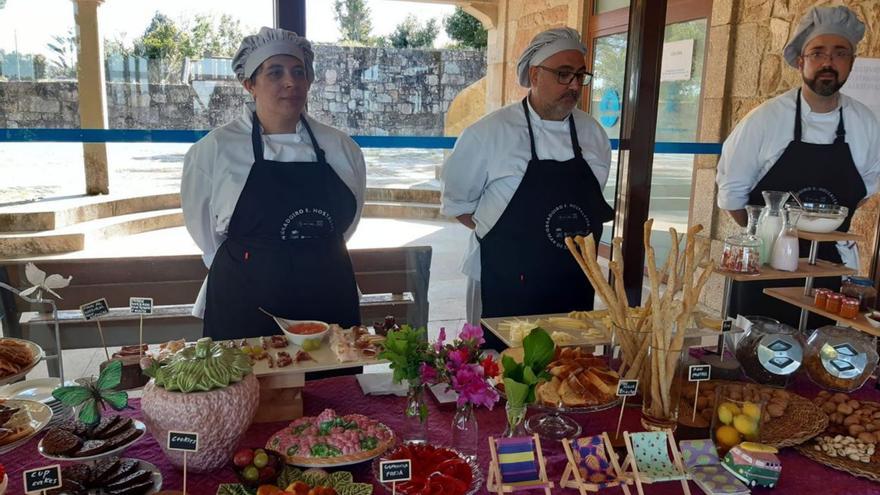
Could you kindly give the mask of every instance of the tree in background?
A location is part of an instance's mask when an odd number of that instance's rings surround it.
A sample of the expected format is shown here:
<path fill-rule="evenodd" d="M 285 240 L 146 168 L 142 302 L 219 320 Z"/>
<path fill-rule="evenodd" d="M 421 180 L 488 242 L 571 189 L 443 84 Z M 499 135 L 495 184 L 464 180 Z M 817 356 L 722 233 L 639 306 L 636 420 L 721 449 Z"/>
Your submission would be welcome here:
<path fill-rule="evenodd" d="M 398 48 L 428 48 L 433 47 L 433 44 L 439 32 L 439 27 L 436 19 L 431 19 L 423 25 L 418 21 L 416 17 L 410 14 L 401 22 L 389 36 L 388 40 L 393 47 Z"/>
<path fill-rule="evenodd" d="M 454 12 L 451 16 L 444 18 L 444 27 L 447 34 L 460 47 L 464 47 L 478 49 L 484 49 L 487 45 L 487 31 L 483 26 L 481 22 L 460 7 L 456 7 Z"/>
<path fill-rule="evenodd" d="M 335 18 L 339 26 L 341 37 L 340 41 L 366 45 L 375 44 L 371 36 L 372 26 L 370 9 L 366 4 L 365 0 L 334 0 L 334 4 Z"/>
<path fill-rule="evenodd" d="M 53 78 L 62 79 L 76 78 L 77 56 L 77 40 L 74 30 L 71 28 L 66 35 L 54 35 L 51 42 L 47 43 L 47 47 L 53 54 L 48 75 Z"/>

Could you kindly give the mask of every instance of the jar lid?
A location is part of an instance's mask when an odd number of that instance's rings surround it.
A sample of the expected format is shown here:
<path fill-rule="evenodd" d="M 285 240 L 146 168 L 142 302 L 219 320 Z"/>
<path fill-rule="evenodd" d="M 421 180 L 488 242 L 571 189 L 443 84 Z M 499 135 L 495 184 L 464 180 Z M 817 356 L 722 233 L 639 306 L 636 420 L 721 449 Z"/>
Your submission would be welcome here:
<path fill-rule="evenodd" d="M 843 299 L 845 296 L 843 294 L 837 293 L 832 293 L 828 294 L 827 298 L 832 299 Z"/>
<path fill-rule="evenodd" d="M 857 305 L 859 304 L 859 300 L 858 299 L 849 297 L 845 297 L 843 301 L 843 304 L 853 305 Z"/>
<path fill-rule="evenodd" d="M 853 284 L 863 286 L 873 286 L 874 284 L 872 279 L 861 277 L 848 277 L 848 281 Z"/>
<path fill-rule="evenodd" d="M 799 368 L 802 363 L 803 357 L 803 349 L 800 343 L 793 336 L 787 335 L 771 335 L 765 336 L 761 339 L 757 348 L 757 355 L 760 363 L 769 373 L 777 375 L 789 375 L 795 372 Z"/>
<path fill-rule="evenodd" d="M 820 350 L 820 358 L 824 368 L 828 373 L 834 377 L 847 380 L 860 377 L 864 372 L 868 361 L 866 353 L 857 351 L 855 346 L 847 342 L 843 342 L 836 345 L 825 343 Z"/>

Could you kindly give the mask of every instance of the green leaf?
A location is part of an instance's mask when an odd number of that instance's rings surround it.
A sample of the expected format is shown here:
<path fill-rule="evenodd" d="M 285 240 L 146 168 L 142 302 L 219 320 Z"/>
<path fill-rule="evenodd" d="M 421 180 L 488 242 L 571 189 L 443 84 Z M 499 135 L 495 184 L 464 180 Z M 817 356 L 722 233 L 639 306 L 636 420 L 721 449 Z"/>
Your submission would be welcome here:
<path fill-rule="evenodd" d="M 543 370 L 553 360 L 555 353 L 555 345 L 547 332 L 543 329 L 539 327 L 534 329 L 523 339 L 524 357 L 524 364 L 534 370 Z"/>
<path fill-rule="evenodd" d="M 79 406 L 87 400 L 93 397 L 92 391 L 88 387 L 80 386 L 66 386 L 55 389 L 52 393 L 52 396 L 64 404 L 72 407 Z"/>
<path fill-rule="evenodd" d="M 301 480 L 303 472 L 300 469 L 289 466 L 285 466 L 282 470 L 276 482 L 277 486 L 281 487 L 283 489 L 290 485 L 293 482 Z"/>
<path fill-rule="evenodd" d="M 229 483 L 227 484 L 220 484 L 216 493 L 216 495 L 254 495 L 256 491 L 238 483 Z"/>
<path fill-rule="evenodd" d="M 538 377 L 533 370 L 529 367 L 525 367 L 523 371 L 523 378 L 522 383 L 526 385 L 536 385 L 539 381 Z"/>
<path fill-rule="evenodd" d="M 124 391 L 120 391 L 100 390 L 100 398 L 111 406 L 110 407 L 117 411 L 125 409 L 128 404 L 128 394 Z"/>
<path fill-rule="evenodd" d="M 504 379 L 505 393 L 507 397 L 507 401 L 514 406 L 521 406 L 526 404 L 530 389 L 533 389 L 530 386 L 508 378 Z"/>
<path fill-rule="evenodd" d="M 93 398 L 89 398 L 83 405 L 79 414 L 79 418 L 81 422 L 87 425 L 92 425 L 97 424 L 100 420 L 100 411 L 98 401 Z"/>
<path fill-rule="evenodd" d="M 511 357 L 505 354 L 502 358 L 502 364 L 504 369 L 503 378 L 510 378 L 520 382 L 523 380 L 523 376 L 522 376 L 524 365 L 516 361 Z"/>
<path fill-rule="evenodd" d="M 116 387 L 121 383 L 122 371 L 122 361 L 118 360 L 112 360 L 100 373 L 96 385 L 99 390 L 108 390 Z"/>

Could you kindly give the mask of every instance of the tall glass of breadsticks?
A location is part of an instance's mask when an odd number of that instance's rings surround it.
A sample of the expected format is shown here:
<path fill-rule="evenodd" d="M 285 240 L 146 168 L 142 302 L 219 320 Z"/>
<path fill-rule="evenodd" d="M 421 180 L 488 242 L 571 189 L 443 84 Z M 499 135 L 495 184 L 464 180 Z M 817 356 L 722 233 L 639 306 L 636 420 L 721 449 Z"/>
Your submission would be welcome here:
<path fill-rule="evenodd" d="M 649 295 L 641 308 L 630 308 L 623 283 L 622 238 L 614 238 L 612 242 L 612 259 L 608 267 L 613 277 L 613 285 L 609 283 L 598 263 L 594 237 L 566 237 L 566 245 L 608 309 L 612 328 L 597 319 L 591 322 L 619 345 L 622 363 L 619 372 L 621 379 L 640 379 L 639 388 L 643 393 L 642 424 L 647 429 L 674 428 L 677 419 L 680 388 L 682 353 L 687 351 L 684 344 L 686 329 L 691 325 L 701 292 L 715 268 L 714 262 L 710 260 L 709 244 L 696 237 L 703 227 L 698 224 L 688 229 L 683 252 L 680 246 L 680 237 L 675 229 L 670 228 L 671 245 L 665 264 L 658 269 L 650 238 L 654 219 L 649 219 L 644 225 L 644 244 L 649 285 Z"/>

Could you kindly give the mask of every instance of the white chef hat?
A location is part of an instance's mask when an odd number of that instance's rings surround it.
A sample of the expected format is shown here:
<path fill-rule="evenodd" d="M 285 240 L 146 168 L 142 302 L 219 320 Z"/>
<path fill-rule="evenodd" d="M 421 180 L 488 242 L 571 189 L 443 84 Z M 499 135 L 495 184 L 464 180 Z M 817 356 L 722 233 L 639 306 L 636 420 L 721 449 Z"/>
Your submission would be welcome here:
<path fill-rule="evenodd" d="M 309 41 L 305 38 L 298 35 L 294 32 L 277 28 L 262 27 L 257 34 L 248 36 L 243 39 L 237 52 L 232 61 L 233 69 L 240 82 L 251 77 L 259 66 L 267 59 L 276 55 L 289 55 L 298 58 L 305 66 L 307 78 L 310 83 L 314 81 L 314 72 L 313 65 L 314 55 Z"/>
<path fill-rule="evenodd" d="M 865 25 L 852 10 L 844 6 L 834 7 L 814 7 L 804 15 L 792 37 L 784 49 L 783 54 L 785 59 L 790 66 L 797 68 L 797 59 L 802 54 L 804 46 L 815 37 L 826 34 L 838 35 L 848 40 L 854 50 L 865 34 Z"/>
<path fill-rule="evenodd" d="M 524 87 L 530 87 L 529 68 L 537 65 L 553 55 L 562 51 L 571 50 L 576 50 L 583 54 L 587 54 L 587 48 L 581 41 L 581 36 L 575 29 L 564 27 L 544 31 L 535 36 L 520 57 L 517 66 L 517 71 L 519 84 Z"/>

